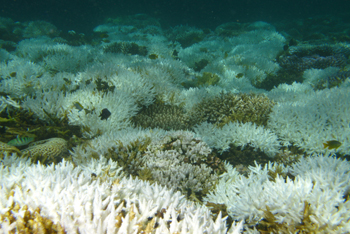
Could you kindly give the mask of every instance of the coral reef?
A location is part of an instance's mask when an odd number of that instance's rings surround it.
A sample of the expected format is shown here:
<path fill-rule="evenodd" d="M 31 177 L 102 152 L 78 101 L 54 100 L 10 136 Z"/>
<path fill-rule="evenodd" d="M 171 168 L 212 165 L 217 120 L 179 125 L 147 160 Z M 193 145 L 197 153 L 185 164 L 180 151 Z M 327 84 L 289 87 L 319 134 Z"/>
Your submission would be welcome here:
<path fill-rule="evenodd" d="M 184 82 L 184 83 L 181 84 L 186 88 L 195 87 L 206 86 L 215 85 L 220 81 L 220 77 L 216 74 L 213 74 L 208 72 L 204 72 L 202 76 L 196 76 L 196 79 Z"/>
<path fill-rule="evenodd" d="M 147 107 L 143 107 L 139 112 L 139 113 L 132 118 L 132 122 L 137 126 L 144 128 L 161 128 L 167 130 L 183 130 L 189 127 L 188 123 L 189 121 L 187 116 L 182 108 L 178 106 L 172 105 L 167 105 L 159 101 L 157 101 L 151 105 Z"/>
<path fill-rule="evenodd" d="M 19 155 L 21 155 L 22 154 L 20 150 L 14 146 L 9 145 L 6 143 L 0 142 L 0 153 L 1 159 L 6 151 L 6 153 L 15 153 Z"/>
<path fill-rule="evenodd" d="M 30 229 L 30 223 L 35 231 L 39 228 L 44 228 L 51 232 L 80 233 L 105 233 L 109 234 L 116 233 L 144 232 L 151 233 L 174 233 L 178 232 L 193 233 L 199 232 L 210 233 L 239 233 L 243 223 L 233 224 L 231 230 L 227 231 L 225 218 L 220 215 L 214 220 L 211 216 L 211 212 L 204 206 L 196 204 L 185 199 L 180 193 L 155 184 L 151 185 L 138 179 L 124 178 L 118 165 L 101 157 L 99 160 L 90 160 L 79 166 L 75 166 L 71 163 L 64 161 L 53 166 L 45 166 L 38 164 L 32 165 L 27 161 L 13 157 L 2 160 L 2 164 L 6 165 L 6 168 L 0 166 L 0 192 L 1 219 L 0 229 L 7 232 L 15 232 L 17 227 Z M 18 214 L 15 220 L 11 214 Z M 34 216 L 34 222 L 29 221 Z M 44 222 L 44 227 L 40 225 Z M 29 218 L 28 222 L 25 218 Z"/>
<path fill-rule="evenodd" d="M 60 162 L 65 155 L 68 151 L 67 145 L 67 141 L 61 138 L 52 138 L 44 140 L 35 142 L 34 142 L 29 145 L 29 147 L 21 151 L 23 157 L 30 157 L 34 163 L 35 162 L 39 161 L 43 164 L 50 164 L 53 162 L 55 163 Z"/>
<path fill-rule="evenodd" d="M 1 228 L 9 233 L 13 233 L 17 232 L 24 233 L 43 233 L 64 234 L 65 232 L 63 227 L 59 224 L 54 224 L 52 220 L 42 216 L 40 213 L 41 212 L 39 207 L 32 212 L 28 210 L 27 204 L 22 207 L 14 202 L 8 207 L 8 211 L 4 214 L 0 214 Z M 14 193 L 10 193 L 10 197 L 13 197 Z"/>
<path fill-rule="evenodd" d="M 313 68 L 318 69 L 322 69 L 333 66 L 334 67 L 343 67 L 347 62 L 347 58 L 350 54 L 350 49 L 346 47 L 342 46 L 318 45 L 320 46 L 300 46 L 294 47 L 289 49 L 289 54 L 284 56 L 279 57 L 279 63 L 281 67 L 288 70 L 301 72 L 307 69 Z"/>
<path fill-rule="evenodd" d="M 171 40 L 177 41 L 185 48 L 190 46 L 203 40 L 205 36 L 205 34 L 203 30 L 197 28 L 181 25 L 183 26 L 177 26 L 167 33 L 167 37 Z"/>
<path fill-rule="evenodd" d="M 37 20 L 39 21 L 32 21 L 24 28 L 23 33 L 23 37 L 28 38 L 33 38 L 43 36 L 55 37 L 59 35 L 60 33 L 57 27 L 50 23 L 45 21 Z"/>
<path fill-rule="evenodd" d="M 238 121 L 243 123 L 250 122 L 255 123 L 258 125 L 266 125 L 268 118 L 270 112 L 275 103 L 265 96 L 264 95 L 248 94 L 243 94 L 221 93 L 220 95 L 214 98 L 210 99 L 205 99 L 201 102 L 194 106 L 190 114 L 190 123 L 197 123 L 206 122 L 215 124 L 218 126 L 222 126 L 228 123 Z"/>
<path fill-rule="evenodd" d="M 287 46 L 284 52 L 277 56 L 277 60 L 281 68 L 274 74 L 268 74 L 265 80 L 264 80 L 255 87 L 270 90 L 279 84 L 285 83 L 290 84 L 294 82 L 304 82 L 305 80 L 303 74 L 304 71 L 313 70 L 324 70 L 332 68 L 344 68 L 348 63 L 348 57 L 350 54 L 350 49 L 346 45 L 338 44 L 332 45 L 324 44 L 315 46 L 306 44 L 307 45 Z M 317 84 L 318 87 L 322 86 L 326 86 L 327 81 L 321 82 L 323 84 Z"/>
<path fill-rule="evenodd" d="M 204 122 L 199 125 L 195 126 L 194 130 L 198 136 L 199 136 L 211 147 L 213 147 L 222 153 L 228 150 L 232 147 L 240 147 L 241 150 L 248 146 L 254 148 L 255 151 L 259 150 L 263 152 L 270 157 L 273 157 L 279 150 L 282 145 L 288 145 L 288 142 L 281 142 L 276 134 L 269 129 L 262 127 L 250 122 L 247 123 L 231 122 L 221 127 L 205 122 Z"/>
<path fill-rule="evenodd" d="M 211 153 L 211 149 L 202 141 L 198 138 L 194 138 L 194 134 L 183 131 L 178 131 L 166 136 L 164 140 L 161 140 L 162 144 L 156 143 L 151 143 L 147 148 L 142 158 L 144 166 L 141 168 L 150 170 L 152 181 L 156 181 L 160 184 L 182 191 L 183 194 L 187 194 L 187 197 L 198 200 L 197 196 L 200 198 L 210 190 L 214 185 L 217 179 L 217 175 L 207 163 L 208 158 Z"/>
<path fill-rule="evenodd" d="M 338 158 L 348 159 L 350 154 L 349 129 L 349 43 L 321 41 L 328 36 L 318 32 L 310 34 L 310 42 L 300 41 L 300 37 L 277 32 L 273 25 L 263 22 L 242 23 L 236 22 L 221 25 L 214 31 L 186 26 L 179 26 L 163 30 L 158 20 L 143 14 L 108 19 L 108 24 L 97 26 L 91 36 L 72 31 L 62 33 L 50 23 L 38 21 L 22 23 L 0 17 L 0 54 L 0 142 L 9 142 L 18 148 L 0 143 L 0 232 L 91 233 L 228 233 L 345 233 L 349 231 L 349 162 Z M 26 144 L 33 140 L 37 140 L 26 148 Z"/>
<path fill-rule="evenodd" d="M 117 162 L 123 168 L 123 172 L 127 175 L 136 176 L 141 179 L 157 183 L 182 192 L 187 197 L 194 200 L 200 200 L 203 195 L 205 195 L 214 184 L 218 174 L 222 173 L 224 169 L 222 161 L 214 154 L 212 154 L 211 150 L 206 143 L 195 137 L 193 132 L 186 131 L 169 131 L 159 134 L 158 140 L 152 139 L 148 136 L 139 137 L 135 140 L 124 142 L 120 141 L 115 143 L 106 151 L 102 152 L 95 148 L 90 148 L 91 142 L 82 148 L 78 147 L 74 149 L 75 155 L 72 161 L 85 160 L 87 159 L 76 159 L 79 154 L 84 154 L 89 158 L 96 158 L 101 154 L 107 158 Z M 159 131 L 155 128 L 154 131 Z"/>
<path fill-rule="evenodd" d="M 137 55 L 146 56 L 148 51 L 147 52 L 147 48 L 144 46 L 140 46 L 133 42 L 132 43 L 124 42 L 116 42 L 111 44 L 110 44 L 104 48 L 104 52 L 107 53 L 119 53 L 126 54 Z"/>
<path fill-rule="evenodd" d="M 242 176 L 230 165 L 226 165 L 227 172 L 222 175 L 216 187 L 215 192 L 209 194 L 205 199 L 207 202 L 214 203 L 225 204 L 229 215 L 236 220 L 245 220 L 245 225 L 246 229 L 256 229 L 262 232 L 285 233 L 302 231 L 308 233 L 312 232 L 323 233 L 337 233 L 348 232 L 350 223 L 348 219 L 350 201 L 344 198 L 349 188 L 349 184 L 345 182 L 348 178 L 349 174 L 349 162 L 331 157 L 323 156 L 316 156 L 304 158 L 288 167 L 281 165 L 269 163 L 263 167 L 260 165 L 251 166 L 248 177 Z M 278 175 L 270 176 L 278 170 Z M 335 177 L 330 178 L 328 174 L 332 174 Z"/>
<path fill-rule="evenodd" d="M 317 54 L 311 55 L 310 56 L 298 57 L 298 56 L 294 54 L 289 56 L 288 56 L 281 58 L 280 58 L 279 62 L 282 67 L 289 70 L 293 70 L 301 72 L 307 69 L 314 68 L 319 69 L 323 69 L 331 66 L 336 67 L 343 67 L 346 63 L 346 57 L 342 55 L 337 55 L 321 56 Z"/>
<path fill-rule="evenodd" d="M 274 131 L 282 139 L 290 142 L 304 150 L 309 154 L 316 153 L 321 153 L 328 154 L 336 152 L 343 154 L 349 154 L 350 148 L 348 134 L 350 121 L 348 112 L 350 103 L 342 100 L 346 100 L 350 99 L 347 87 L 335 87 L 330 90 L 326 89 L 312 93 L 311 95 L 299 95 L 297 100 L 278 104 L 274 106 L 270 115 L 268 123 L 268 127 Z M 324 148 L 323 144 L 331 140 L 337 140 L 343 144 L 337 149 L 332 149 Z"/>
<path fill-rule="evenodd" d="M 344 81 L 350 77 L 350 71 L 340 71 L 333 75 L 328 76 L 323 79 L 319 79 L 319 80 L 315 86 L 316 89 L 321 89 L 330 88 L 338 86 L 339 87 Z"/>

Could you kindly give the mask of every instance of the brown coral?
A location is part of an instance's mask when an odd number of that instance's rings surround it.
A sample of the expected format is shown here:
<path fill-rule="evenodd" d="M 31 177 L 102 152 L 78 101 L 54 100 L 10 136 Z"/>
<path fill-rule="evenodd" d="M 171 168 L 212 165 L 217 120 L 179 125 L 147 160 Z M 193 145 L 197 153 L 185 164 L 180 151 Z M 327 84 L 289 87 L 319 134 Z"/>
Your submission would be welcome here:
<path fill-rule="evenodd" d="M 147 107 L 143 107 L 139 113 L 135 116 L 134 116 L 132 120 L 136 126 L 140 126 L 143 128 L 161 128 L 167 130 L 179 130 L 188 128 L 188 119 L 184 112 L 184 110 L 180 107 L 172 105 L 167 105 L 157 100 L 155 103 Z"/>
<path fill-rule="evenodd" d="M 23 150 L 22 151 L 22 156 L 31 158 L 33 162 L 40 161 L 41 163 L 48 164 L 53 162 L 56 163 L 60 161 L 62 156 L 68 151 L 67 145 L 67 141 L 61 138 L 51 138 L 46 140 L 38 141 L 33 143 L 27 148 Z"/>
<path fill-rule="evenodd" d="M 62 234 L 66 233 L 62 226 L 59 224 L 54 224 L 54 222 L 48 218 L 44 217 L 41 213 L 40 208 L 35 209 L 33 212 L 29 210 L 27 205 L 20 207 L 19 203 L 14 203 L 9 209 L 8 211 L 3 214 L 0 214 L 0 223 L 7 223 L 8 226 L 14 226 L 13 230 L 12 230 L 7 233 L 21 233 L 25 234 L 34 233 L 42 234 L 47 233 L 55 233 Z M 12 194 L 13 197 L 13 191 Z"/>
<path fill-rule="evenodd" d="M 21 155 L 21 151 L 14 146 L 11 146 L 6 143 L 0 142 L 0 159 L 5 152 L 8 153 L 18 153 L 16 154 Z"/>
<path fill-rule="evenodd" d="M 207 122 L 215 124 L 222 126 L 230 122 L 239 121 L 243 123 L 250 122 L 256 123 L 258 125 L 266 125 L 268 118 L 268 116 L 271 111 L 271 109 L 275 103 L 265 96 L 264 95 L 248 94 L 243 94 L 221 93 L 220 95 L 212 99 L 206 99 L 201 102 L 194 107 L 191 112 L 190 125 L 207 121 Z"/>
<path fill-rule="evenodd" d="M 126 54 L 137 55 L 146 56 L 148 52 L 146 46 L 141 46 L 133 42 L 115 42 L 105 47 L 104 50 L 105 53 L 119 53 Z"/>

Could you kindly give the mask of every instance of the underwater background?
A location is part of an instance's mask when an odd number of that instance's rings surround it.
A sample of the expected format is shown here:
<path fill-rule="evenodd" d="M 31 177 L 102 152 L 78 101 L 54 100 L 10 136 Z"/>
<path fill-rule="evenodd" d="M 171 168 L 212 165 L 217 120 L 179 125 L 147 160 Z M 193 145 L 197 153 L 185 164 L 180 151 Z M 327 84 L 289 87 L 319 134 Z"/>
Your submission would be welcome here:
<path fill-rule="evenodd" d="M 145 0 L 116 1 L 108 0 L 37 1 L 11 0 L 1 4 L 0 12 L 0 233 L 244 233 L 350 233 L 350 13 L 348 1 L 256 1 L 168 1 Z"/>
<path fill-rule="evenodd" d="M 104 23 L 107 18 L 114 18 L 122 16 L 138 14 L 145 14 L 159 19 L 163 27 L 175 26 L 182 24 L 186 24 L 203 28 L 209 28 L 213 29 L 219 25 L 228 22 L 245 22 L 264 21 L 270 23 L 286 20 L 306 19 L 312 17 L 324 16 L 325 18 L 335 16 L 344 18 L 345 22 L 349 22 L 349 16 L 348 12 L 349 2 L 339 0 L 333 1 L 317 0 L 301 1 L 303 0 L 289 1 L 285 0 L 281 1 L 261 1 L 257 0 L 239 1 L 221 0 L 223 1 L 189 1 L 181 0 L 177 1 L 173 0 L 168 1 L 146 0 L 139 1 L 137 0 L 106 0 L 100 1 L 94 0 L 82 1 L 78 0 L 68 1 L 33 1 L 29 2 L 25 0 L 10 0 L 3 4 L 1 8 L 1 16 L 11 18 L 16 21 L 23 21 L 44 20 L 52 23 L 61 30 L 65 31 L 72 30 L 85 33 L 91 33 L 91 29 L 100 24 Z"/>

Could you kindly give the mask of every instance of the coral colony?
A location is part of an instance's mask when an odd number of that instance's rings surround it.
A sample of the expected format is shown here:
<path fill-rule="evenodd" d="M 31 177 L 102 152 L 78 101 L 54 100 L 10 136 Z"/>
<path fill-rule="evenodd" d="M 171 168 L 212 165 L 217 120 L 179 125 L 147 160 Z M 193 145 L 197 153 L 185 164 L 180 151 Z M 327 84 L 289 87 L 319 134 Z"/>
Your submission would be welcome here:
<path fill-rule="evenodd" d="M 62 33 L 52 24 L 40 20 L 24 24 L 0 17 L 0 28 L 7 33 L 0 46 L 0 233 L 234 233 L 350 233 L 350 162 L 350 85 L 349 44 L 328 38 L 304 40 L 286 29 L 282 32 L 266 22 L 222 24 L 212 31 L 185 26 L 164 30 L 156 20 L 149 17 L 128 16 L 96 27 L 91 38 L 75 32 Z"/>

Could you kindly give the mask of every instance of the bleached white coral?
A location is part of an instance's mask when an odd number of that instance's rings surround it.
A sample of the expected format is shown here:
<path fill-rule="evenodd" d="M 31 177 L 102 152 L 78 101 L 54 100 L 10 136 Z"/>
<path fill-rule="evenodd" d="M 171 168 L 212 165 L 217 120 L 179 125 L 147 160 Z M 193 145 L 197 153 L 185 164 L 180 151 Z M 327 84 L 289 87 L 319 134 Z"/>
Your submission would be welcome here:
<path fill-rule="evenodd" d="M 29 59 L 29 60 L 33 62 L 37 62 L 42 61 L 40 60 L 48 54 L 49 47 L 50 48 L 61 48 L 65 47 L 61 43 L 62 47 L 60 47 L 60 44 L 55 43 L 53 40 L 48 37 L 40 37 L 38 38 L 26 39 L 19 42 L 15 54 L 20 57 Z"/>
<path fill-rule="evenodd" d="M 223 74 L 223 79 L 220 79 L 218 86 L 219 86 L 232 93 L 252 93 L 250 92 L 259 93 L 263 93 L 264 91 L 256 88 L 252 85 L 251 80 L 247 77 L 251 77 L 252 74 L 249 72 L 245 72 L 248 70 L 242 66 L 233 65 L 231 66 L 225 66 L 225 70 Z M 237 78 L 239 75 L 243 75 L 243 77 Z"/>
<path fill-rule="evenodd" d="M 280 103 L 283 102 L 289 102 L 294 101 L 303 100 L 304 96 L 314 92 L 314 91 L 311 85 L 309 84 L 293 82 L 291 85 L 287 84 L 280 84 L 269 92 L 267 94 L 269 98 L 275 101 Z"/>
<path fill-rule="evenodd" d="M 341 160 L 334 157 L 325 157 L 319 154 L 318 156 L 302 158 L 291 167 L 290 173 L 296 176 L 297 175 L 304 177 L 309 178 L 314 182 L 317 183 L 320 188 L 325 190 L 328 189 L 334 189 L 343 193 L 349 192 L 350 186 L 349 179 L 350 173 L 349 162 L 345 160 Z"/>
<path fill-rule="evenodd" d="M 184 192 L 188 191 L 197 192 L 210 189 L 213 185 L 217 178 L 217 177 L 213 170 L 201 161 L 205 162 L 211 150 L 206 143 L 195 137 L 193 132 L 185 131 L 174 131 L 167 134 L 159 141 L 153 141 L 147 148 L 142 158 L 145 164 L 144 169 L 149 169 L 154 180 L 171 188 L 176 188 L 181 190 Z M 165 145 L 168 149 L 164 149 Z"/>
<path fill-rule="evenodd" d="M 34 63 L 26 59 L 21 58 L 14 56 L 14 58 L 6 63 L 0 63 L 0 75 L 3 79 L 0 82 L 0 91 L 8 94 L 12 96 L 12 97 L 21 98 L 31 94 L 34 91 L 40 89 L 41 85 L 43 80 L 39 80 L 38 77 L 40 77 L 44 74 L 44 70 L 41 66 Z"/>
<path fill-rule="evenodd" d="M 213 86 L 205 87 L 201 86 L 203 87 L 188 88 L 190 89 L 183 90 L 177 95 L 174 98 L 174 102 L 179 105 L 183 106 L 186 111 L 191 111 L 191 110 L 194 106 L 202 101 L 206 98 L 213 98 L 220 95 L 220 93 L 224 93 L 227 91 L 226 90 L 222 88 L 217 86 Z"/>
<path fill-rule="evenodd" d="M 57 90 L 50 90 L 49 92 L 37 93 L 37 97 L 29 97 L 24 100 L 22 106 L 27 109 L 35 113 L 37 117 L 48 122 L 52 121 L 49 115 L 54 116 L 59 119 L 63 119 L 68 116 L 69 124 L 84 127 L 85 131 L 84 132 L 85 136 L 91 136 L 121 129 L 126 128 L 129 124 L 129 118 L 136 114 L 138 108 L 135 99 L 123 91 L 109 92 L 105 94 L 97 91 L 90 86 L 78 91 L 66 94 Z M 103 120 L 101 117 L 102 110 L 106 108 L 111 114 L 109 118 Z M 55 106 L 51 104 L 55 102 Z"/>
<path fill-rule="evenodd" d="M 84 133 L 89 136 L 118 130 L 129 126 L 129 118 L 136 114 L 138 108 L 134 99 L 129 95 L 123 91 L 111 92 L 105 94 L 97 92 L 95 93 L 83 90 L 72 94 L 67 95 L 66 99 L 69 100 L 70 110 L 67 107 L 69 124 L 83 126 L 90 130 Z M 106 108 L 112 114 L 106 119 L 101 119 L 101 111 Z M 83 109 L 80 107 L 76 108 L 75 103 L 79 103 Z"/>
<path fill-rule="evenodd" d="M 132 69 L 120 69 L 116 69 L 116 70 L 114 75 L 108 77 L 109 83 L 114 86 L 116 90 L 120 90 L 127 93 L 134 98 L 139 105 L 147 106 L 153 103 L 156 94 L 153 88 L 154 87 L 151 81 L 143 77 L 139 74 L 130 70 Z"/>
<path fill-rule="evenodd" d="M 310 85 L 314 86 L 320 81 L 327 78 L 328 77 L 337 73 L 340 69 L 336 67 L 328 67 L 324 69 L 308 69 L 303 72 L 304 83 L 310 84 Z"/>
<path fill-rule="evenodd" d="M 24 212 L 14 209 L 15 204 L 21 207 L 27 206 L 30 213 L 40 207 L 40 215 L 56 224 L 60 224 L 67 233 L 132 233 L 144 230 L 149 230 L 155 233 L 172 233 L 176 232 L 189 233 L 226 233 L 226 221 L 220 214 L 214 222 L 209 211 L 206 207 L 197 205 L 188 201 L 178 192 L 174 192 L 156 184 L 151 185 L 138 179 L 122 178 L 120 174 L 120 168 L 110 161 L 101 158 L 100 160 L 90 160 L 82 166 L 75 166 L 71 163 L 64 161 L 59 164 L 46 167 L 41 165 L 29 165 L 23 158 L 19 161 L 14 160 L 10 166 L 1 165 L 0 170 L 0 214 L 4 215 L 7 211 L 15 215 L 15 220 L 2 220 L 0 231 L 15 231 L 18 218 L 23 217 Z M 229 233 L 239 233 L 242 224 L 233 225 Z M 158 225 L 154 226 L 156 221 Z"/>
<path fill-rule="evenodd" d="M 6 98 L 1 96 L 0 99 L 0 114 L 6 107 L 11 106 L 16 108 L 20 108 L 20 105 L 15 101 L 10 98 L 12 97 L 7 96 Z"/>
<path fill-rule="evenodd" d="M 224 40 L 220 38 L 211 37 L 208 39 L 181 50 L 180 49 L 179 56 L 182 61 L 186 63 L 189 67 L 195 67 L 198 62 L 202 60 L 208 61 L 210 63 L 200 72 L 208 72 L 220 74 L 223 74 L 227 71 L 244 74 L 244 78 L 248 79 L 251 84 L 255 84 L 264 80 L 268 74 L 275 74 L 280 68 L 278 64 L 275 60 L 277 54 L 283 50 L 283 46 L 285 42 L 285 38 L 280 34 L 271 30 L 254 30 L 241 34 L 241 35 Z"/>
<path fill-rule="evenodd" d="M 272 157 L 276 154 L 281 146 L 281 143 L 278 139 L 277 135 L 269 130 L 263 127 L 250 122 L 244 123 L 235 122 L 231 122 L 225 125 L 221 129 L 212 124 L 204 122 L 195 127 L 195 131 L 209 146 L 217 149 L 222 152 L 223 152 L 229 149 L 231 144 L 242 147 L 242 149 L 249 144 L 251 147 L 262 150 L 264 152 L 268 155 Z"/>
<path fill-rule="evenodd" d="M 350 227 L 350 222 L 348 218 L 350 214 L 350 201 L 343 199 L 349 187 L 349 162 L 338 159 L 321 156 L 305 158 L 289 167 L 270 163 L 263 168 L 259 165 L 250 168 L 251 171 L 248 177 L 241 175 L 234 169 L 230 165 L 226 164 L 227 172 L 222 175 L 214 192 L 210 193 L 205 199 L 207 202 L 211 202 L 223 204 L 227 205 L 227 211 L 232 218 L 238 220 L 245 220 L 252 225 L 259 222 L 265 215 L 267 210 L 274 215 L 276 223 L 296 226 L 302 223 L 304 211 L 309 206 L 308 216 L 313 224 L 322 233 L 340 233 L 347 232 Z M 292 172 L 295 178 L 284 178 L 280 175 L 274 178 L 270 175 L 269 171 L 275 171 L 278 167 L 282 173 Z"/>
<path fill-rule="evenodd" d="M 36 63 L 36 64 L 40 65 L 47 70 L 52 71 L 59 71 L 78 72 L 84 70 L 97 56 L 96 48 L 86 45 L 75 47 L 66 44 L 58 43 L 54 41 L 49 38 L 43 37 L 38 38 L 34 38 L 21 41 L 18 46 L 16 51 L 16 55 L 24 58 Z"/>
<path fill-rule="evenodd" d="M 7 61 L 12 57 L 10 53 L 9 53 L 5 50 L 4 49 L 0 49 L 0 62 L 4 62 Z"/>
<path fill-rule="evenodd" d="M 131 171 L 149 171 L 153 180 L 167 187 L 181 190 L 185 192 L 186 189 L 197 192 L 210 189 L 217 177 L 212 168 L 208 167 L 205 163 L 211 150 L 206 143 L 195 137 L 195 133 L 188 131 L 167 131 L 159 129 L 148 129 L 144 130 L 138 129 L 127 128 L 122 130 L 111 133 L 107 133 L 73 149 L 72 155 L 75 163 L 79 164 L 91 158 L 95 155 L 106 155 L 112 152 L 116 154 L 128 154 L 131 160 L 126 166 Z M 138 145 L 145 147 L 144 151 L 140 152 L 136 149 L 132 148 L 136 141 Z"/>
<path fill-rule="evenodd" d="M 34 113 L 36 116 L 38 118 L 49 123 L 53 123 L 51 117 L 55 117 L 59 119 L 63 119 L 65 115 L 65 112 L 63 108 L 63 104 L 65 101 L 65 97 L 64 93 L 51 91 L 47 92 L 43 92 L 39 93 L 38 92 L 36 97 L 28 97 L 24 100 L 23 101 L 21 106 L 25 109 L 30 111 Z M 55 102 L 55 105 L 51 104 Z"/>
<path fill-rule="evenodd" d="M 116 151 L 118 147 L 122 145 L 126 147 L 130 146 L 132 143 L 137 141 L 141 143 L 145 143 L 148 139 L 152 139 L 154 141 L 158 141 L 163 138 L 167 133 L 167 131 L 160 129 L 144 129 L 128 127 L 123 129 L 112 131 L 107 132 L 89 141 L 84 144 L 79 145 L 73 148 L 72 152 L 71 152 L 73 160 L 76 164 L 80 164 L 85 161 L 89 160 L 93 155 L 103 155 L 107 154 L 110 149 L 115 148 Z M 118 153 L 118 151 L 115 152 Z"/>
<path fill-rule="evenodd" d="M 288 141 L 310 153 L 324 153 L 329 154 L 333 152 L 338 152 L 346 154 L 350 153 L 350 140 L 349 136 L 350 130 L 350 102 L 346 101 L 350 99 L 350 94 L 347 87 L 328 89 L 315 92 L 311 92 L 296 101 L 279 103 L 273 107 L 269 118 L 268 125 L 276 134 L 284 140 Z M 331 140 L 336 140 L 342 143 L 340 147 L 336 149 L 325 148 L 323 144 Z"/>
<path fill-rule="evenodd" d="M 46 48 L 45 52 L 46 56 L 43 59 L 41 64 L 48 70 L 55 71 L 59 71 L 76 72 L 84 70 L 90 62 L 94 60 L 95 53 L 96 53 L 94 48 L 90 46 L 73 47 L 63 44 L 59 44 Z"/>

